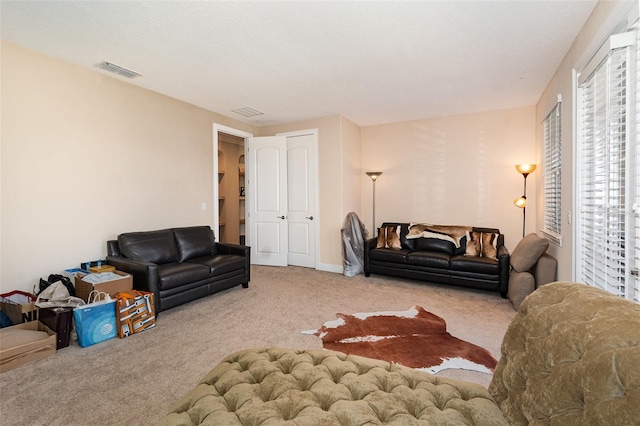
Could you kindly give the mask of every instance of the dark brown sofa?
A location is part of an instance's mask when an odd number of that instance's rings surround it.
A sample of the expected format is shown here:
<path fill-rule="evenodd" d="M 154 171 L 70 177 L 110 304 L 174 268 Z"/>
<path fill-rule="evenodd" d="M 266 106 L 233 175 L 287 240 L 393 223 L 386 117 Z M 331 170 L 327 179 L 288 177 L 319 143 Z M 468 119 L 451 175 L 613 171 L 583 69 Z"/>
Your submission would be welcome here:
<path fill-rule="evenodd" d="M 152 292 L 157 312 L 239 285 L 247 289 L 250 279 L 250 247 L 241 245 L 219 243 L 215 241 L 213 232 L 209 226 L 195 226 L 151 231 L 123 233 L 119 235 L 117 240 L 107 241 L 108 254 L 106 261 L 117 269 L 132 274 L 134 289 Z"/>
<path fill-rule="evenodd" d="M 373 273 L 432 282 L 480 289 L 499 292 L 503 299 L 507 297 L 510 267 L 509 252 L 504 243 L 504 235 L 496 228 L 485 228 L 473 227 L 471 231 L 497 234 L 496 242 L 497 260 L 487 257 L 465 256 L 466 238 L 462 239 L 460 247 L 456 247 L 451 243 L 436 238 L 425 238 L 407 239 L 410 223 L 390 222 L 384 222 L 381 227 L 395 227 L 400 226 L 400 249 L 384 248 L 376 248 L 377 238 L 370 239 L 365 242 L 364 253 L 364 272 L 367 277 Z"/>

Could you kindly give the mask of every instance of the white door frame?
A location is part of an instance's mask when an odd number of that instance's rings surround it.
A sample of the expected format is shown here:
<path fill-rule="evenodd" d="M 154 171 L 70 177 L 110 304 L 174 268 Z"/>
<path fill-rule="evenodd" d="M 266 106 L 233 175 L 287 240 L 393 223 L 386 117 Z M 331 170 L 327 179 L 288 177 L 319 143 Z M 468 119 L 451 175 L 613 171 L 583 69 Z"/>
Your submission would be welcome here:
<path fill-rule="evenodd" d="M 220 132 L 243 138 L 252 137 L 253 134 L 219 124 L 213 122 L 213 156 L 212 154 L 213 164 L 213 203 L 212 213 L 213 217 L 213 227 L 215 235 L 215 241 L 220 241 L 219 216 L 219 203 L 218 199 L 219 195 L 218 172 L 218 152 L 219 142 L 218 133 Z"/>
<path fill-rule="evenodd" d="M 254 135 L 248 132 L 222 125 L 217 123 L 213 123 L 213 151 L 212 155 L 213 169 L 213 207 L 212 211 L 213 219 L 213 228 L 215 233 L 216 241 L 219 241 L 220 236 L 219 227 L 219 205 L 218 198 L 219 194 L 218 175 L 218 148 L 219 144 L 218 133 L 220 132 L 243 138 L 253 137 Z M 320 228 L 321 220 L 319 198 L 319 176 L 318 135 L 318 128 L 297 131 L 278 133 L 277 136 L 298 136 L 308 134 L 314 135 L 314 144 L 315 201 L 315 207 L 316 211 L 314 216 L 317 220 L 315 230 L 315 269 L 318 269 L 319 261 L 319 256 Z M 245 145 L 245 154 L 246 152 L 246 143 Z M 246 237 L 250 239 L 250 235 Z"/>

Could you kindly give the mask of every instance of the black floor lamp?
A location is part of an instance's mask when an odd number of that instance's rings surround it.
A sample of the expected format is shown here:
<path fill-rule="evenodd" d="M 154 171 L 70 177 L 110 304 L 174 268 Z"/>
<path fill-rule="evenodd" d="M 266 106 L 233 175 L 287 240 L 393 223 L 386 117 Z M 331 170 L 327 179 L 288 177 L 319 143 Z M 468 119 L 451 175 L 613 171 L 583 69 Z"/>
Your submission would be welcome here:
<path fill-rule="evenodd" d="M 514 200 L 514 205 L 522 209 L 523 213 L 523 239 L 525 235 L 526 217 L 526 180 L 528 175 L 533 172 L 536 168 L 536 164 L 519 164 L 515 166 L 517 171 L 523 175 L 524 179 L 524 185 L 523 196 L 519 197 Z"/>
<path fill-rule="evenodd" d="M 375 236 L 376 234 L 375 210 L 375 185 L 377 178 L 383 173 L 381 172 L 366 172 L 367 175 L 372 179 L 373 183 L 373 210 L 373 222 L 372 235 Z"/>

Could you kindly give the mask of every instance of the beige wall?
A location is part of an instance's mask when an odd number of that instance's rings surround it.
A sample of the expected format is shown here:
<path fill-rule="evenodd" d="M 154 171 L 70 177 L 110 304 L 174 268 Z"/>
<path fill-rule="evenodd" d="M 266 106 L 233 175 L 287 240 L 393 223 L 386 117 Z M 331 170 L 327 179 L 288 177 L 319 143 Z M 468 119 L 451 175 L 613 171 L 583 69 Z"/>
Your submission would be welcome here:
<path fill-rule="evenodd" d="M 562 97 L 561 115 L 562 127 L 562 168 L 561 172 L 562 186 L 562 246 L 551 242 L 549 250 L 558 260 L 558 280 L 574 280 L 572 261 L 574 246 L 574 226 L 577 213 L 573 212 L 574 192 L 574 174 L 573 163 L 574 149 L 577 135 L 574 125 L 574 96 L 573 69 L 579 71 L 599 47 L 613 27 L 626 13 L 632 7 L 638 8 L 638 1 L 600 1 L 578 36 L 545 90 L 536 106 L 536 122 L 541 123 L 555 104 L 559 93 Z M 543 199 L 541 189 L 537 194 L 536 230 L 543 229 Z M 543 139 L 543 126 L 539 124 L 536 127 L 537 162 L 542 165 Z M 542 188 L 543 172 L 534 174 L 539 188 Z M 571 210 L 574 220 L 570 225 L 567 215 Z"/>
<path fill-rule="evenodd" d="M 504 233 L 507 247 L 512 250 L 522 236 L 522 211 L 513 205 L 513 200 L 522 194 L 523 178 L 515 170 L 515 164 L 533 162 L 535 155 L 535 111 L 533 107 L 523 108 L 365 127 L 361 129 L 362 145 L 362 167 L 364 171 L 383 171 L 376 183 L 376 228 L 384 221 L 422 221 L 430 223 L 497 227 Z M 372 227 L 372 181 L 362 173 L 363 205 L 364 221 L 369 231 Z M 535 217 L 528 217 L 527 232 L 534 230 Z M 528 182 L 528 194 L 535 194 L 535 182 Z M 527 211 L 535 212 L 533 199 Z"/>
<path fill-rule="evenodd" d="M 198 224 L 212 225 L 212 196 L 214 179 L 212 175 L 212 122 L 255 133 L 256 128 L 156 93 L 133 86 L 117 79 L 36 53 L 2 41 L 1 216 L 0 291 L 30 290 L 39 278 L 66 268 L 78 266 L 80 262 L 105 257 L 107 241 L 122 232 Z M 207 202 L 207 211 L 201 211 L 201 202 Z"/>
<path fill-rule="evenodd" d="M 361 213 L 362 199 L 361 175 L 363 174 L 361 163 L 361 148 L 360 127 L 356 125 L 345 117 L 341 117 L 341 122 L 341 158 L 342 192 L 341 215 L 343 222 L 347 214 L 354 211 L 360 218 L 360 220 L 366 223 Z"/>

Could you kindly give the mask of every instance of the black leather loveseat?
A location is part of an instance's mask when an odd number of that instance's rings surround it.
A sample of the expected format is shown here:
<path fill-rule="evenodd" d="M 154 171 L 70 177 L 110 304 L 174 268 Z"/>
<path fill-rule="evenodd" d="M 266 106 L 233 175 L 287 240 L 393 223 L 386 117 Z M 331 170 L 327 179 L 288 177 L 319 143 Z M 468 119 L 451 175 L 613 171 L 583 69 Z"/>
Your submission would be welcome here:
<path fill-rule="evenodd" d="M 215 241 L 213 232 L 209 226 L 195 226 L 151 231 L 123 233 L 119 235 L 117 240 L 107 241 L 108 254 L 106 261 L 118 270 L 130 273 L 133 277 L 133 289 L 153 292 L 156 311 L 159 312 L 220 291 L 239 285 L 247 289 L 250 279 L 250 247 L 240 245 L 219 243 Z"/>
<path fill-rule="evenodd" d="M 504 245 L 504 235 L 500 233 L 499 229 L 470 227 L 470 231 L 478 235 L 482 233 L 495 235 L 496 258 L 465 255 L 467 241 L 467 237 L 462 238 L 458 246 L 438 238 L 420 238 L 408 239 L 409 223 L 385 222 L 382 227 L 400 227 L 398 248 L 377 248 L 377 238 L 366 240 L 364 250 L 364 271 L 367 278 L 372 273 L 388 275 L 425 281 L 487 290 L 499 292 L 503 298 L 507 298 L 509 275 L 509 251 Z"/>

